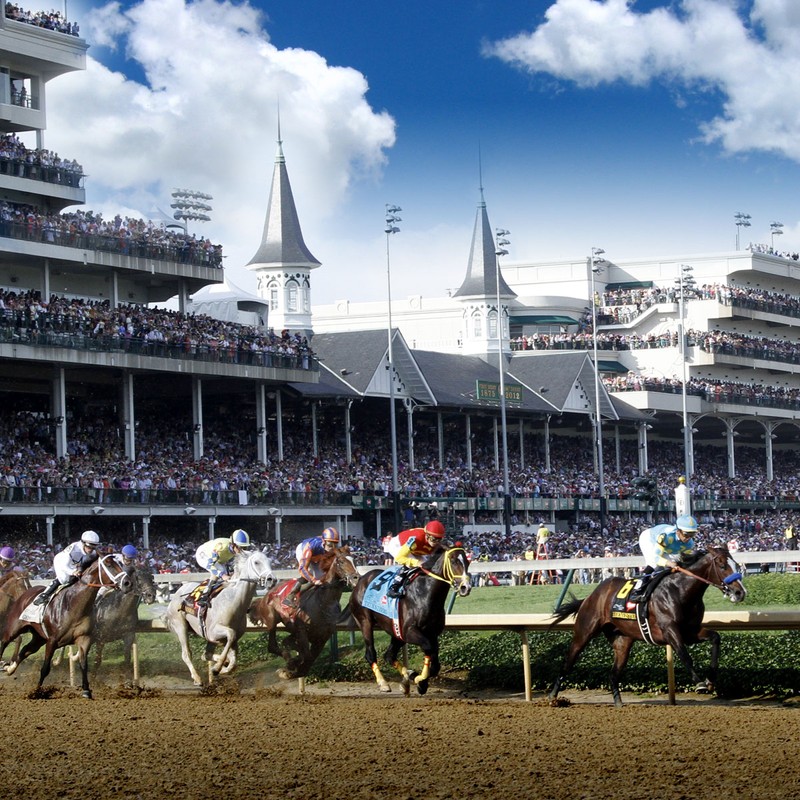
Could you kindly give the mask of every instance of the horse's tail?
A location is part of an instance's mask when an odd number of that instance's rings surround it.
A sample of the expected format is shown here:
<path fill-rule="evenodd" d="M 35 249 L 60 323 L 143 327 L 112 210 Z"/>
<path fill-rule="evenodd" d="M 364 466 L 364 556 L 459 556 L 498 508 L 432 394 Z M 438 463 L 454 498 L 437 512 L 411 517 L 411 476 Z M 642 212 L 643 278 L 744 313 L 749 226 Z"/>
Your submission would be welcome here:
<path fill-rule="evenodd" d="M 553 613 L 552 618 L 551 627 L 564 620 L 568 617 L 577 614 L 585 599 L 578 599 L 571 595 L 569 601 L 560 605 Z"/>

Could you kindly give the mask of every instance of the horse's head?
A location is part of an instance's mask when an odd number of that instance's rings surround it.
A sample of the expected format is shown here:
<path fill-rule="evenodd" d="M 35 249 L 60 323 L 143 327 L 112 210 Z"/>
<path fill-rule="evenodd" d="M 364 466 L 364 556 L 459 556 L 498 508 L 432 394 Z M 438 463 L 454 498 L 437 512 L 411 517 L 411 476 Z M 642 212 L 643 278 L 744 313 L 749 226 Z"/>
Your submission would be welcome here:
<path fill-rule="evenodd" d="M 133 590 L 134 583 L 126 568 L 121 566 L 112 553 L 99 558 L 85 570 L 81 579 L 84 583 L 97 585 L 101 588 L 115 588 L 126 594 Z"/>
<path fill-rule="evenodd" d="M 277 583 L 277 579 L 273 572 L 270 561 L 263 552 L 256 550 L 248 554 L 242 554 L 237 557 L 235 564 L 235 575 L 237 570 L 241 569 L 241 574 L 237 577 L 243 577 L 249 580 L 255 581 L 269 590 Z"/>
<path fill-rule="evenodd" d="M 468 572 L 469 564 L 465 550 L 461 547 L 454 547 L 443 551 L 437 560 L 440 564 L 441 575 L 463 598 L 471 592 L 471 584 Z"/>
<path fill-rule="evenodd" d="M 143 567 L 134 567 L 129 569 L 129 574 L 133 581 L 134 585 L 134 590 L 145 604 L 151 604 L 155 602 L 157 597 L 157 591 L 152 571 Z"/>
<path fill-rule="evenodd" d="M 742 574 L 739 567 L 725 546 L 719 547 L 709 547 L 707 553 L 695 563 L 695 568 L 691 569 L 698 574 L 704 573 L 707 580 L 722 591 L 724 595 L 734 603 L 742 602 L 748 593 L 742 582 Z"/>
<path fill-rule="evenodd" d="M 354 588 L 360 577 L 359 573 L 356 567 L 348 546 L 344 546 L 334 551 L 334 557 L 332 561 L 331 568 L 336 578 L 346 583 L 349 587 Z"/>

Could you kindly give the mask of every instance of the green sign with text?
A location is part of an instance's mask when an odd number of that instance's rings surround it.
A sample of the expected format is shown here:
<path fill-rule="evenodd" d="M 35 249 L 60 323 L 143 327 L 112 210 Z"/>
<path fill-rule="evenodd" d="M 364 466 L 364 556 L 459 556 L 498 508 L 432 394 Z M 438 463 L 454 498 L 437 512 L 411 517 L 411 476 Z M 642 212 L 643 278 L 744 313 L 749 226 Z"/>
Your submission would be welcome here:
<path fill-rule="evenodd" d="M 494 382 L 478 380 L 476 383 L 476 396 L 479 401 L 500 402 L 500 386 L 499 382 Z M 522 385 L 514 383 L 506 383 L 504 386 L 505 402 L 522 403 Z"/>

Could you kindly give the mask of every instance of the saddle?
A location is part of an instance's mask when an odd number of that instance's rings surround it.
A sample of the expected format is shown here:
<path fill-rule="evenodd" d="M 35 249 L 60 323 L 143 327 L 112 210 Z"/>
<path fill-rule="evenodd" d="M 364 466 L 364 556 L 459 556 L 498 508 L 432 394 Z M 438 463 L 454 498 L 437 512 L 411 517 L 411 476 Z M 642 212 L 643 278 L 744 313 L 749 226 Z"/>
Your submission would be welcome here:
<path fill-rule="evenodd" d="M 285 621 L 294 622 L 299 620 L 306 624 L 310 623 L 310 619 L 305 611 L 300 608 L 300 597 L 296 606 L 286 601 L 291 590 L 297 582 L 296 578 L 287 582 L 269 593 L 268 599 L 278 600 L 277 607 L 281 616 Z M 314 591 L 312 587 L 309 591 Z"/>
<path fill-rule="evenodd" d="M 182 610 L 190 614 L 200 617 L 202 612 L 207 611 L 207 607 L 198 605 L 198 600 L 205 592 L 209 583 L 209 578 L 202 582 L 183 598 L 182 606 Z M 224 583 L 221 583 L 213 589 L 209 601 L 209 605 L 217 595 L 221 592 L 224 587 Z"/>

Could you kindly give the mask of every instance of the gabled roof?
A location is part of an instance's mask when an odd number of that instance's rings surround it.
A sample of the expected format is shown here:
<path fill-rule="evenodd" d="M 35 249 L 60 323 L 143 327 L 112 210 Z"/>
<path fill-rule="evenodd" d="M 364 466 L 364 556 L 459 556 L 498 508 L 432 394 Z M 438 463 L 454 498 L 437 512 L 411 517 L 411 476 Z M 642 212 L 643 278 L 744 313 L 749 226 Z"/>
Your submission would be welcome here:
<path fill-rule="evenodd" d="M 496 248 L 488 218 L 485 203 L 482 198 L 477 210 L 466 276 L 460 288 L 454 293 L 452 297 L 471 297 L 496 298 L 498 293 L 497 276 L 497 261 Z M 508 285 L 501 274 L 499 278 L 499 293 L 502 298 L 516 298 L 516 294 Z"/>
<path fill-rule="evenodd" d="M 313 256 L 305 245 L 282 151 L 282 144 L 279 140 L 261 245 L 246 267 L 254 270 L 277 266 L 315 268 L 321 263 Z"/>
<path fill-rule="evenodd" d="M 560 412 L 593 413 L 596 404 L 594 366 L 586 351 L 562 351 L 553 353 L 541 351 L 514 352 L 508 372 L 519 382 L 542 394 Z M 601 382 L 600 387 L 600 410 L 603 417 L 617 420 L 618 414 L 605 387 Z"/>

